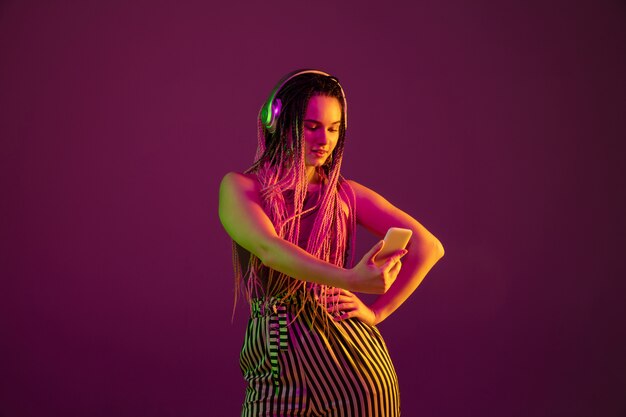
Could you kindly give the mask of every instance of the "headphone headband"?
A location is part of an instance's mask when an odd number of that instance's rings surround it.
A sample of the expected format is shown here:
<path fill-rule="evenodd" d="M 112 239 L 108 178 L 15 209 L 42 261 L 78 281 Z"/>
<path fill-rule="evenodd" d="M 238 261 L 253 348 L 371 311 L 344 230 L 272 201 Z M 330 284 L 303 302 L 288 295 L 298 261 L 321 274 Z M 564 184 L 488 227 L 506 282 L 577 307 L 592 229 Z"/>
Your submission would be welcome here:
<path fill-rule="evenodd" d="M 347 103 L 344 91 L 337 78 L 323 71 L 312 69 L 305 69 L 303 70 L 297 70 L 289 73 L 282 78 L 272 91 L 267 101 L 266 101 L 261 109 L 260 116 L 261 122 L 268 131 L 274 133 L 276 129 L 276 124 L 282 108 L 282 103 L 280 99 L 276 99 L 276 97 L 285 84 L 292 79 L 300 75 L 309 73 L 327 76 L 336 82 L 340 89 L 343 101 L 344 123 L 345 129 L 347 129 Z"/>

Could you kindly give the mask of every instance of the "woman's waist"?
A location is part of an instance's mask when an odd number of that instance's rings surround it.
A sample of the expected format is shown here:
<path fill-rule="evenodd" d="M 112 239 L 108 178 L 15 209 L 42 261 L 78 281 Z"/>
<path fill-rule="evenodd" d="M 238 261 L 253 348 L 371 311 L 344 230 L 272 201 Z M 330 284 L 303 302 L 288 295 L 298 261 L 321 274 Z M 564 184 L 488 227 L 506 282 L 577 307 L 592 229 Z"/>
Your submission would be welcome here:
<path fill-rule="evenodd" d="M 251 318 L 252 318 L 276 315 L 281 310 L 296 310 L 300 308 L 309 301 L 309 298 L 299 294 L 297 295 L 280 295 L 259 297 L 250 299 Z"/>
<path fill-rule="evenodd" d="M 249 298 L 251 317 L 257 317 L 270 316 L 276 314 L 280 311 L 289 311 L 295 313 L 302 311 L 305 308 L 315 310 L 319 309 L 321 305 L 319 301 L 330 287 L 322 286 L 312 284 L 293 292 L 282 292 L 275 294 Z"/>

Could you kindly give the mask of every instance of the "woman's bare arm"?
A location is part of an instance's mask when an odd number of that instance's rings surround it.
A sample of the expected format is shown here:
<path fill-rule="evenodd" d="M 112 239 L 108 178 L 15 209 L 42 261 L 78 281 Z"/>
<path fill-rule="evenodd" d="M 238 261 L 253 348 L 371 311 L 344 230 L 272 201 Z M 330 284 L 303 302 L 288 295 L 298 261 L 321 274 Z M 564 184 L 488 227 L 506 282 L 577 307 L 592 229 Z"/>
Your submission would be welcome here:
<path fill-rule="evenodd" d="M 415 219 L 391 204 L 381 196 L 372 190 L 353 181 L 349 181 L 355 192 L 357 200 L 357 222 L 362 225 L 376 236 L 382 237 L 390 227 L 399 227 L 411 229 L 413 233 L 407 247 L 408 253 L 402 260 L 402 268 L 395 282 L 387 292 L 379 297 L 370 307 L 376 316 L 375 323 L 380 323 L 396 310 L 413 292 L 419 285 L 429 271 L 444 254 L 444 250 L 440 241 Z"/>
<path fill-rule="evenodd" d="M 278 236 L 272 223 L 262 207 L 259 195 L 259 184 L 253 176 L 231 172 L 225 175 L 220 185 L 219 204 L 219 214 L 222 224 L 230 236 L 241 246 L 259 258 L 264 265 L 298 279 L 341 288 L 368 293 L 382 294 L 391 286 L 399 268 L 394 266 L 401 255 L 397 254 L 381 267 L 376 267 L 369 259 L 373 259 L 380 248 L 375 246 L 354 269 L 345 269 L 320 260 L 299 247 Z"/>

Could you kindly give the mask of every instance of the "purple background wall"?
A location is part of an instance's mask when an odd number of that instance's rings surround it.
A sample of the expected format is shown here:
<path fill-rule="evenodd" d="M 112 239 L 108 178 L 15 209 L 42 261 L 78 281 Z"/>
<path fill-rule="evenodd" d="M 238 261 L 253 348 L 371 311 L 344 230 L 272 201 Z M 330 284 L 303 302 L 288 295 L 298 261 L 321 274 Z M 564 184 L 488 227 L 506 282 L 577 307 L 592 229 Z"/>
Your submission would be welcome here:
<path fill-rule="evenodd" d="M 200 1 L 64 2 L 0 1 L 1 274 L 0 301 L 0 416 L 237 416 L 244 392 L 237 360 L 247 313 L 241 305 L 231 325 L 232 281 L 229 241 L 217 218 L 218 183 L 226 171 L 246 169 L 254 155 L 257 110 L 279 77 L 294 68 L 315 67 L 337 74 L 349 94 L 350 125 L 344 174 L 372 187 L 425 224 L 445 245 L 446 255 L 411 299 L 381 326 L 399 374 L 404 416 L 626 416 L 626 345 L 623 250 L 626 245 L 623 169 L 626 103 L 626 5 L 620 1 L 444 2 L 253 2 L 249 5 Z M 375 239 L 362 232 L 359 245 L 362 254 Z"/>

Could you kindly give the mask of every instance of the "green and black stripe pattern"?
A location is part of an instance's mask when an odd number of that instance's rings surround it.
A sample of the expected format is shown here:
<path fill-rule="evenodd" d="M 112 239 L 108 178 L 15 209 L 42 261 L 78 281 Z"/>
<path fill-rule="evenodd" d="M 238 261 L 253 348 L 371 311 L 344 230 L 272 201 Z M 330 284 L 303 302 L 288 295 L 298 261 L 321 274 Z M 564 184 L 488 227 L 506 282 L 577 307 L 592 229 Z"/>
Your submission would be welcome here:
<path fill-rule="evenodd" d="M 316 311 L 317 306 L 310 302 L 300 303 L 293 302 L 287 303 L 275 298 L 253 300 L 251 312 L 240 357 L 240 364 L 247 386 L 241 416 L 342 416 L 347 417 L 376 416 L 395 417 L 400 415 L 398 380 L 383 339 L 376 327 L 367 325 L 356 318 L 338 322 L 329 320 L 324 327 Z"/>

